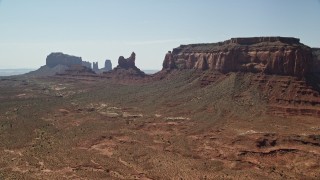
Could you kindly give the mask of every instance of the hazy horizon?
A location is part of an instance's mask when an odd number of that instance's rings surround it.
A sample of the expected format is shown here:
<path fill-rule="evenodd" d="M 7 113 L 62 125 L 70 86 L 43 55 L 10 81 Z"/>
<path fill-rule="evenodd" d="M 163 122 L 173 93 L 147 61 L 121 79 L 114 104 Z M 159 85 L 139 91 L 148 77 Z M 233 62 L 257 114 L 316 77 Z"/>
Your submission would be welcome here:
<path fill-rule="evenodd" d="M 46 56 L 53 52 L 61 52 L 71 55 L 80 56 L 83 60 L 93 62 L 99 61 L 99 68 L 104 67 L 104 60 L 111 59 L 115 67 L 119 56 L 129 57 L 133 50 L 137 55 L 136 65 L 141 69 L 161 69 L 163 59 L 166 52 L 182 44 L 219 42 L 235 37 L 270 36 L 283 36 L 300 38 L 301 42 L 311 47 L 320 47 L 320 25 L 318 21 L 320 17 L 320 4 L 318 0 L 303 1 L 295 0 L 285 0 L 281 1 L 271 0 L 259 0 L 255 1 L 245 0 L 240 1 L 232 0 L 204 0 L 200 1 L 192 0 L 148 0 L 132 1 L 128 0 L 114 1 L 108 0 L 104 1 L 96 0 L 89 1 L 83 0 L 68 0 L 44 1 L 30 0 L 26 1 L 12 0 L 1 0 L 0 5 L 0 26 L 1 30 L 0 37 L 0 69 L 7 69 L 28 68 L 35 69 L 45 64 Z"/>

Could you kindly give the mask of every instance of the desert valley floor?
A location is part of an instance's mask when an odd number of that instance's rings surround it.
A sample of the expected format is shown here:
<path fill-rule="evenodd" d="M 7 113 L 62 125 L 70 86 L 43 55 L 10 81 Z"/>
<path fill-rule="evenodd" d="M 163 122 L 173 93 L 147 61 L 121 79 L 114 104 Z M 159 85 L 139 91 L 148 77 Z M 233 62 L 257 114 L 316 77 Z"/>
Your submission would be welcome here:
<path fill-rule="evenodd" d="M 294 115 L 282 105 L 270 105 L 267 99 L 272 99 L 272 93 L 281 91 L 283 84 L 274 84 L 272 90 L 266 89 L 266 83 L 262 84 L 255 80 L 261 78 L 257 74 L 245 73 L 231 73 L 215 76 L 195 71 L 177 71 L 156 81 L 130 83 L 110 79 L 53 77 L 29 78 L 23 76 L 0 78 L 0 179 L 201 179 L 320 179 L 320 126 L 319 115 L 304 113 Z M 207 76 L 217 77 L 212 83 L 202 84 Z M 288 82 L 293 84 L 293 78 L 283 77 Z M 268 81 L 273 83 L 271 75 Z"/>

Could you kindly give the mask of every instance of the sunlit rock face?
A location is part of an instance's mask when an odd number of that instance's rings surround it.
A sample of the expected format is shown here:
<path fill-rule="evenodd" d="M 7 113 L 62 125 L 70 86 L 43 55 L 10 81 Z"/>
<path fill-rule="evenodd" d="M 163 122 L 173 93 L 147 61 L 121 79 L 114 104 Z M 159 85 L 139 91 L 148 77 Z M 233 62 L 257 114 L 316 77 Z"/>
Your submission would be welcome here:
<path fill-rule="evenodd" d="M 281 37 L 255 37 L 251 38 L 233 38 L 223 42 L 207 44 L 197 44 L 183 45 L 166 54 L 163 64 L 163 69 L 186 69 L 209 70 L 216 70 L 224 73 L 238 71 L 260 73 L 283 75 L 287 75 L 301 77 L 310 72 L 313 62 L 313 57 L 311 48 L 301 43 L 299 39 L 295 38 Z"/>

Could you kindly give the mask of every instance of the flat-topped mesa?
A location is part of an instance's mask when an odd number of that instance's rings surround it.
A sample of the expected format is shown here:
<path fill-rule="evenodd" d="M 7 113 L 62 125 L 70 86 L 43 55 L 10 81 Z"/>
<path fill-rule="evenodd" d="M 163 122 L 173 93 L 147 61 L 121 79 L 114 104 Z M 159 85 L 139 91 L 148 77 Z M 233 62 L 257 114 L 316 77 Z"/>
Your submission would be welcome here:
<path fill-rule="evenodd" d="M 312 52 L 311 48 L 301 43 L 299 39 L 286 37 L 255 37 L 251 38 L 235 38 L 222 42 L 206 44 L 197 44 L 183 45 L 166 54 L 163 64 L 163 69 L 187 69 L 210 70 L 216 70 L 225 73 L 238 71 L 260 73 L 283 75 L 287 75 L 301 77 L 310 72 L 309 70 L 312 64 Z"/>
<path fill-rule="evenodd" d="M 82 60 L 81 57 L 78 57 L 65 54 L 61 53 L 51 53 L 51 54 L 47 56 L 46 61 L 46 65 L 51 68 L 52 68 L 58 65 L 64 65 L 70 67 L 73 65 L 80 65 L 82 64 Z"/>

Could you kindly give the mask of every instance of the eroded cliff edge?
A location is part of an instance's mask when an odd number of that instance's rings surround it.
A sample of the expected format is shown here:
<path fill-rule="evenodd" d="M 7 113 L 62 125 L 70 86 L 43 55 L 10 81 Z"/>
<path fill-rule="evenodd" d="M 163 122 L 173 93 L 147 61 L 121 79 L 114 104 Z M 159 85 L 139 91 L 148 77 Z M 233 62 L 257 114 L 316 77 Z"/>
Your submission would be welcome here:
<path fill-rule="evenodd" d="M 187 69 L 210 70 L 216 70 L 224 73 L 237 71 L 248 72 L 261 73 L 302 77 L 311 71 L 313 60 L 312 49 L 309 47 L 301 43 L 299 39 L 288 37 L 254 37 L 250 38 L 235 38 L 222 42 L 206 44 L 197 44 L 183 45 L 168 52 L 165 57 L 163 64 L 163 70 L 168 69 Z"/>

